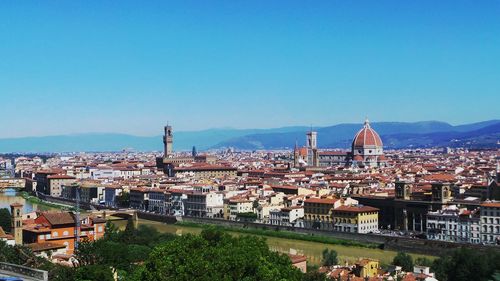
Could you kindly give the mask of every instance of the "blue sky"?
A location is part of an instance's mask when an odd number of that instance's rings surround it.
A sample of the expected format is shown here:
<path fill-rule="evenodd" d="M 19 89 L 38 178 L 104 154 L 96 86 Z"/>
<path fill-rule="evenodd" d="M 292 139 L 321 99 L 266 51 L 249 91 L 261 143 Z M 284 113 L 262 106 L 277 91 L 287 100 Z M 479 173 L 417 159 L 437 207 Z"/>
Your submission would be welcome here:
<path fill-rule="evenodd" d="M 458 124 L 498 118 L 498 101 L 500 94 L 500 1 L 251 1 L 0 1 L 0 137 L 8 137 L 93 132 L 118 132 L 142 135 L 158 135 L 167 119 L 179 130 L 194 130 L 218 127 L 259 128 L 312 124 L 318 126 L 347 122 L 362 122 L 367 115 L 372 121 L 403 121 L 440 120 Z"/>

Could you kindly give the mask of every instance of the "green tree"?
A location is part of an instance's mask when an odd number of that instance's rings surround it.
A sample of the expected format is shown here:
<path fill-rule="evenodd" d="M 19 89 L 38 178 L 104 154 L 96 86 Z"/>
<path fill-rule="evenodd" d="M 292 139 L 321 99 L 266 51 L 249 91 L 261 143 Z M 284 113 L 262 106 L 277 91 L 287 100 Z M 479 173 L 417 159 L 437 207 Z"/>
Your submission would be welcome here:
<path fill-rule="evenodd" d="M 128 208 L 130 205 L 130 196 L 129 192 L 125 192 L 124 190 L 118 197 L 117 195 L 115 199 L 117 203 L 117 204 L 119 207 Z"/>
<path fill-rule="evenodd" d="M 53 265 L 52 268 L 47 269 L 45 270 L 49 270 L 49 280 L 54 281 L 64 281 L 75 280 L 76 276 L 76 271 L 74 268 L 60 265 Z"/>
<path fill-rule="evenodd" d="M 492 280 L 494 277 L 495 271 L 500 271 L 500 251 L 495 249 L 485 252 L 463 248 L 453 251 L 450 255 L 439 258 L 433 262 L 432 269 L 436 274 L 436 278 L 439 280 L 448 281 L 461 281 L 472 280 L 483 281 Z"/>
<path fill-rule="evenodd" d="M 258 201 L 257 199 L 253 201 L 252 204 L 253 209 L 257 209 L 258 208 L 260 204 L 259 203 L 259 199 Z"/>
<path fill-rule="evenodd" d="M 326 275 L 325 273 L 321 273 L 317 271 L 308 271 L 307 273 L 303 275 L 302 280 L 303 281 L 326 281 L 328 280 Z"/>
<path fill-rule="evenodd" d="M 287 280 L 301 280 L 302 275 L 298 269 L 292 266 L 288 256 L 270 251 L 264 239 L 250 236 L 235 237 L 212 230 L 206 231 L 204 230 L 201 235 L 187 235 L 178 237 L 155 248 L 143 266 L 139 268 L 131 280 L 156 280 L 160 281 L 165 280 L 173 281 L 180 280 L 206 281 L 217 280 L 229 281 L 234 280 L 256 281 Z"/>
<path fill-rule="evenodd" d="M 420 257 L 415 259 L 414 265 L 425 266 L 431 267 L 432 265 L 432 261 L 429 259 L 425 257 Z"/>
<path fill-rule="evenodd" d="M 123 242 L 130 243 L 137 238 L 136 234 L 137 234 L 135 226 L 133 221 L 132 218 L 128 218 L 127 223 L 125 229 L 121 234 L 121 238 Z"/>
<path fill-rule="evenodd" d="M 255 221 L 257 218 L 258 217 L 256 213 L 250 212 L 247 212 L 243 213 L 239 213 L 236 215 L 239 220 L 242 221 Z"/>
<path fill-rule="evenodd" d="M 322 253 L 322 264 L 325 266 L 330 266 L 337 265 L 338 263 L 338 255 L 336 251 L 332 249 L 333 250 L 329 250 L 325 248 Z"/>
<path fill-rule="evenodd" d="M 402 252 L 398 252 L 398 254 L 394 257 L 393 262 L 393 264 L 397 266 L 401 266 L 403 271 L 409 272 L 413 272 L 413 267 L 414 267 L 413 263 L 413 259 L 409 254 Z"/>
<path fill-rule="evenodd" d="M 491 281 L 500 281 L 500 270 L 496 270 L 498 271 L 495 271 L 491 278 Z"/>
<path fill-rule="evenodd" d="M 6 232 L 11 232 L 11 216 L 9 210 L 5 208 L 1 208 L 3 209 L 0 209 L 0 227 Z"/>
<path fill-rule="evenodd" d="M 73 280 L 80 281 L 114 281 L 112 270 L 108 266 L 102 265 L 88 265 L 90 266 L 80 267 L 76 270 L 75 279 Z"/>
<path fill-rule="evenodd" d="M 119 231 L 115 224 L 114 225 L 111 221 L 107 221 L 105 227 L 105 238 L 111 240 L 115 240 L 117 239 L 120 232 Z"/>

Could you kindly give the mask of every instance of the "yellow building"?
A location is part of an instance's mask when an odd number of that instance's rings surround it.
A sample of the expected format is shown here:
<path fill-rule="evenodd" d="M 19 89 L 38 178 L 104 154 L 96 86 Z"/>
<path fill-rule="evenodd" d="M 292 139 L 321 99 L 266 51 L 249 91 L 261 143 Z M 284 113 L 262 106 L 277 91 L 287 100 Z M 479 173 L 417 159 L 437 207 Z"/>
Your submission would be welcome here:
<path fill-rule="evenodd" d="M 379 262 L 378 260 L 364 258 L 355 263 L 354 274 L 358 277 L 365 278 L 370 277 L 374 277 L 378 276 Z"/>
<path fill-rule="evenodd" d="M 342 202 L 340 199 L 330 198 L 309 198 L 304 201 L 304 221 L 305 227 L 315 228 L 316 229 L 333 229 L 332 210 L 341 206 Z"/>
<path fill-rule="evenodd" d="M 224 218 L 230 220 L 237 220 L 238 214 L 245 213 L 252 213 L 253 211 L 253 201 L 245 198 L 235 197 L 227 199 L 226 200 L 225 198 L 223 208 Z"/>
<path fill-rule="evenodd" d="M 341 206 L 332 210 L 333 223 L 334 225 L 334 230 L 338 231 L 356 233 L 365 233 L 376 232 L 378 229 L 378 210 L 379 209 L 367 206 L 356 205 L 354 206 Z"/>

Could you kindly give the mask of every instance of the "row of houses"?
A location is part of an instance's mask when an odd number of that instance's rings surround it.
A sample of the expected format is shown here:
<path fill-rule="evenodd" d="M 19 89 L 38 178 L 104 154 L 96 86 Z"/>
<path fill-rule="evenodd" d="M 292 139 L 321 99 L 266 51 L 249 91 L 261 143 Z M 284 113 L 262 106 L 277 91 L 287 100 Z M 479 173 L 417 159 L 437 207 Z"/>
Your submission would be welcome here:
<path fill-rule="evenodd" d="M 433 240 L 479 244 L 500 244 L 500 202 L 484 202 L 479 208 L 472 210 L 468 210 L 465 208 L 459 208 L 455 205 L 448 206 L 440 210 L 428 213 L 427 218 L 427 238 Z"/>
<path fill-rule="evenodd" d="M 184 189 L 180 188 L 163 189 L 155 188 L 130 188 L 130 207 L 135 209 L 167 215 L 178 216 L 190 216 L 216 218 L 223 218 L 224 193 L 219 191 L 214 190 L 211 186 L 198 186 Z"/>

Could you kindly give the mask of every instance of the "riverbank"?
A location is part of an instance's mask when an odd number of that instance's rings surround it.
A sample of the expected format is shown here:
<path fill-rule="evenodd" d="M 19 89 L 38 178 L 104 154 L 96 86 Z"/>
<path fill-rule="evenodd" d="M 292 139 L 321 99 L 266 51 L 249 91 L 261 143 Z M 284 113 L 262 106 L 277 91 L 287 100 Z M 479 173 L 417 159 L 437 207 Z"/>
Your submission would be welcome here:
<path fill-rule="evenodd" d="M 225 231 L 230 232 L 234 232 L 246 234 L 280 238 L 303 241 L 314 242 L 335 245 L 339 245 L 343 246 L 364 248 L 375 249 L 379 249 L 383 246 L 381 244 L 371 243 L 367 243 L 350 240 L 343 239 L 339 239 L 331 237 L 315 235 L 311 235 L 303 234 L 280 230 L 270 229 L 241 228 L 239 227 L 229 227 L 217 225 L 216 228 Z M 214 226 L 205 224 L 190 222 L 177 222 L 176 225 L 188 227 L 206 228 Z"/>
<path fill-rule="evenodd" d="M 269 247 L 274 251 L 287 254 L 302 255 L 306 256 L 308 261 L 312 265 L 321 265 L 322 257 L 322 253 L 325 249 L 334 250 L 338 253 L 339 260 L 341 264 L 347 263 L 351 264 L 357 261 L 361 258 L 367 258 L 379 260 L 382 264 L 390 264 L 398 252 L 384 249 L 349 246 L 291 239 L 241 233 L 228 229 L 226 233 L 237 236 L 244 235 L 251 235 L 264 238 Z M 202 232 L 203 228 L 196 226 L 197 227 L 182 226 L 179 224 L 169 224 L 161 222 L 148 220 L 139 218 L 137 222 L 138 227 L 142 225 L 152 227 L 162 233 L 168 233 L 182 236 L 188 234 L 198 234 Z M 128 220 L 113 220 L 112 223 L 121 230 L 125 229 Z M 432 260 L 437 257 L 430 255 L 423 255 L 410 253 L 413 259 L 422 258 L 426 258 Z"/>
<path fill-rule="evenodd" d="M 49 201 L 42 200 L 35 196 L 29 195 L 27 192 L 23 191 L 24 192 L 19 192 L 18 195 L 27 201 L 33 204 L 41 205 L 46 207 L 63 210 L 72 210 L 73 208 L 72 206 L 60 204 L 53 203 L 47 202 Z"/>

